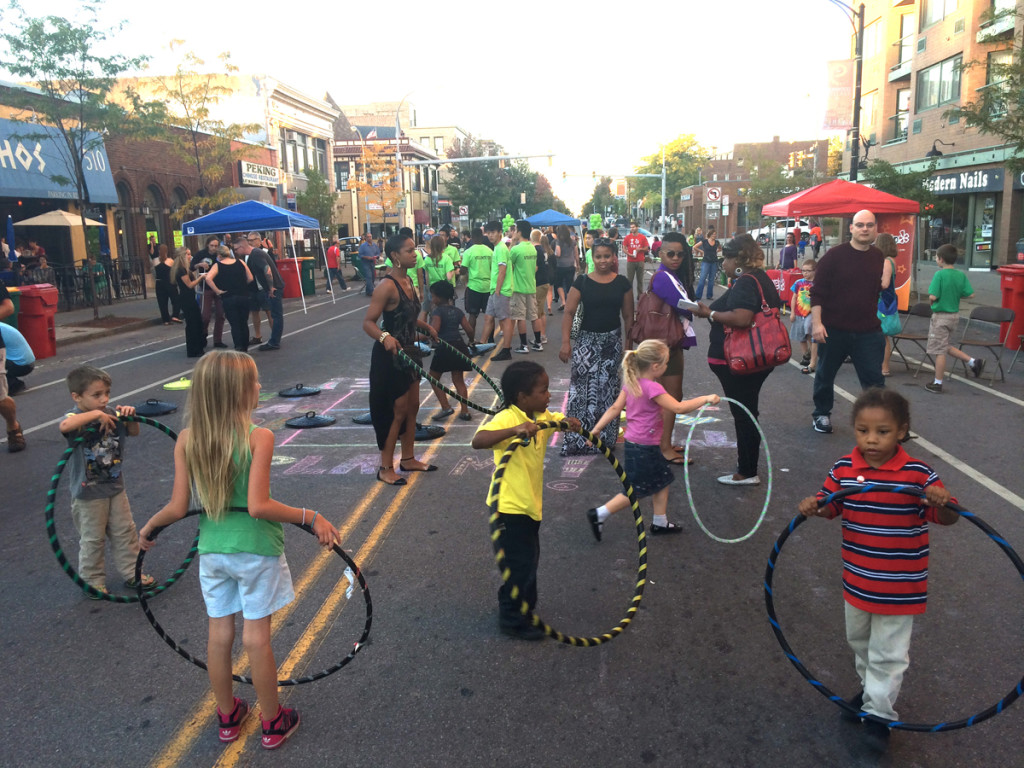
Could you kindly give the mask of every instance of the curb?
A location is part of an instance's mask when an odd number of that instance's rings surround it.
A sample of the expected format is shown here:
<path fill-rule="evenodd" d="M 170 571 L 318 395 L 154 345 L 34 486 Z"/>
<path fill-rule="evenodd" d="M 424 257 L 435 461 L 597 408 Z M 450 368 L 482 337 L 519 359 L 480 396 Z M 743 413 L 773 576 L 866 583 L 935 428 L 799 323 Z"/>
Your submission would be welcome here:
<path fill-rule="evenodd" d="M 65 346 L 108 337 L 137 330 L 142 330 L 148 327 L 161 324 L 160 319 L 154 319 L 150 320 L 145 320 L 119 326 L 115 328 L 105 329 L 98 329 L 92 332 L 70 335 L 64 338 L 57 337 L 57 344 Z"/>

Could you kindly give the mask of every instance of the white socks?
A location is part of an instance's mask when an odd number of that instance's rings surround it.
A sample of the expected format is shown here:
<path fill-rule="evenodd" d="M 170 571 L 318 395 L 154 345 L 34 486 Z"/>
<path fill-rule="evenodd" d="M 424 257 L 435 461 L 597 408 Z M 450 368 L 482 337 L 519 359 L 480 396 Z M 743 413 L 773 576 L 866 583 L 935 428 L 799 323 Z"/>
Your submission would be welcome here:
<path fill-rule="evenodd" d="M 601 506 L 596 509 L 598 523 L 603 523 L 610 515 L 610 513 L 606 506 Z"/>
<path fill-rule="evenodd" d="M 668 527 L 667 515 L 654 515 L 652 521 L 653 524 L 662 527 Z"/>

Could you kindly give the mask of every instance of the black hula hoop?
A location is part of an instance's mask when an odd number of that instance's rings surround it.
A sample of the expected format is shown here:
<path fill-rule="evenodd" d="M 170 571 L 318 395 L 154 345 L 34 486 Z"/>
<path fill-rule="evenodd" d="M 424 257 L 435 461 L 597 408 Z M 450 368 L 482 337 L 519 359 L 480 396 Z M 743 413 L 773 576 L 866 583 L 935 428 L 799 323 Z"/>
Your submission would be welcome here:
<path fill-rule="evenodd" d="M 65 450 L 55 469 L 47 495 L 45 513 L 46 529 L 49 542 L 60 566 L 76 585 L 92 598 L 117 603 L 134 603 L 139 601 L 138 595 L 115 595 L 100 591 L 83 580 L 67 559 L 59 540 L 55 526 L 54 509 L 58 484 L 68 460 L 75 449 L 85 439 L 84 435 L 75 440 Z M 185 557 L 168 579 L 146 591 L 146 597 L 150 598 L 170 588 L 185 572 L 195 557 L 198 546 L 198 530 Z M 177 433 L 168 426 L 147 417 L 123 415 L 119 417 L 121 421 L 142 423 L 156 428 L 176 441 Z"/>
<path fill-rule="evenodd" d="M 347 665 L 365 644 L 369 634 L 372 622 L 372 604 L 368 586 L 360 569 L 348 554 L 335 544 L 332 549 L 344 561 L 361 588 L 366 606 L 366 619 L 362 633 L 350 652 L 341 660 L 328 668 L 310 675 L 277 681 L 277 686 L 292 686 L 311 682 L 327 677 Z M 137 587 L 138 601 L 146 617 L 157 633 L 173 651 L 202 670 L 208 670 L 205 661 L 196 658 L 178 645 L 174 639 L 170 637 L 154 616 L 149 606 L 147 596 L 142 592 L 141 585 Z M 140 549 L 136 564 L 136 577 L 137 583 L 142 570 L 145 550 Z M 232 679 L 238 683 L 252 684 L 252 678 L 248 676 L 233 674 Z M 315 536 L 311 525 L 293 524 L 298 528 Z M 150 540 L 154 539 L 168 526 L 154 528 Z M 198 510 L 190 510 L 185 517 L 199 514 Z"/>
<path fill-rule="evenodd" d="M 494 415 L 499 411 L 478 405 L 458 394 L 433 377 L 403 350 L 399 348 L 398 355 L 407 365 L 413 368 L 429 382 L 443 391 L 458 402 L 462 403 L 476 410 L 489 415 Z M 499 386 L 472 360 L 446 341 L 440 338 L 438 342 L 446 345 L 451 351 L 464 361 L 471 365 L 473 370 L 481 376 L 492 388 L 498 396 L 499 400 L 503 399 L 503 394 Z"/>
<path fill-rule="evenodd" d="M 546 635 L 568 645 L 590 647 L 610 641 L 622 633 L 631 622 L 639 607 L 646 582 L 647 556 L 646 536 L 638 500 L 626 474 L 616 458 L 599 437 L 582 428 L 579 433 L 594 445 L 608 460 L 617 473 L 625 493 L 630 502 L 636 526 L 639 555 L 636 588 L 625 617 L 613 628 L 600 636 L 590 637 L 577 637 L 564 634 L 545 623 L 525 600 L 521 600 L 520 609 L 531 625 L 541 627 Z M 517 448 L 528 443 L 515 438 L 502 455 L 494 471 L 487 498 L 490 514 L 488 523 L 497 566 L 504 582 L 508 582 L 511 575 L 510 570 L 506 564 L 504 550 L 501 544 L 501 529 L 498 501 L 502 479 L 509 461 Z M 541 430 L 552 428 L 561 432 L 568 428 L 567 422 L 553 422 L 536 422 Z M 512 584 L 512 599 L 517 599 L 521 593 L 518 585 Z"/>
<path fill-rule="evenodd" d="M 1024 676 L 1010 692 L 993 705 L 970 717 L 955 721 L 930 724 L 907 723 L 900 721 L 891 721 L 863 712 L 849 704 L 812 675 L 797 657 L 784 636 L 774 609 L 773 593 L 771 587 L 776 561 L 784 543 L 793 531 L 807 519 L 802 515 L 797 515 L 780 534 L 770 555 L 764 581 L 766 610 L 774 633 L 787 658 L 816 690 L 847 712 L 862 720 L 869 720 L 896 729 L 923 732 L 944 732 L 968 727 L 990 718 L 1002 712 L 1024 693 Z M 971 522 L 997 544 L 1009 558 L 1020 575 L 1024 579 L 1024 563 L 1006 540 L 978 516 L 954 503 L 949 503 L 949 507 Z M 899 493 L 920 497 L 924 495 L 920 489 L 909 486 L 885 484 L 864 484 L 847 487 L 819 501 L 819 508 L 839 498 L 877 490 Z"/>

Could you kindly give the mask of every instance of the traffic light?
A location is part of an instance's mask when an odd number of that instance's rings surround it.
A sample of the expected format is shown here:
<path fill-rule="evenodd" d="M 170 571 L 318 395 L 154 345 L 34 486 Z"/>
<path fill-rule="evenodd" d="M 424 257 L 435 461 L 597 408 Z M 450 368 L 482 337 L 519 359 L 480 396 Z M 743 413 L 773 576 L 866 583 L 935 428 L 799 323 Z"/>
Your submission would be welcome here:
<path fill-rule="evenodd" d="M 596 180 L 596 171 L 592 171 L 592 180 Z"/>
<path fill-rule="evenodd" d="M 788 159 L 788 169 L 794 169 L 796 165 L 795 158 L 795 153 L 790 152 Z"/>
<path fill-rule="evenodd" d="M 564 170 L 562 174 L 563 181 L 565 181 L 567 178 L 567 174 Z"/>

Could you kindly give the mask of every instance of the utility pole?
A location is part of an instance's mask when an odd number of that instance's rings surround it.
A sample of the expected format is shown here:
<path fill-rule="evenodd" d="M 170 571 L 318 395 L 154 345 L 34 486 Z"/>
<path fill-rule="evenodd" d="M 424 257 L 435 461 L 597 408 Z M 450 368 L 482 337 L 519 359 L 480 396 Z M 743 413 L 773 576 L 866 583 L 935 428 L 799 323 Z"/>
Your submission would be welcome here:
<path fill-rule="evenodd" d="M 855 82 L 852 127 L 850 132 L 851 156 L 849 178 L 850 182 L 857 182 L 860 162 L 860 104 L 862 88 L 864 25 L 865 6 L 862 2 L 857 9 L 839 0 L 829 0 L 847 16 L 851 23 L 855 36 Z"/>

